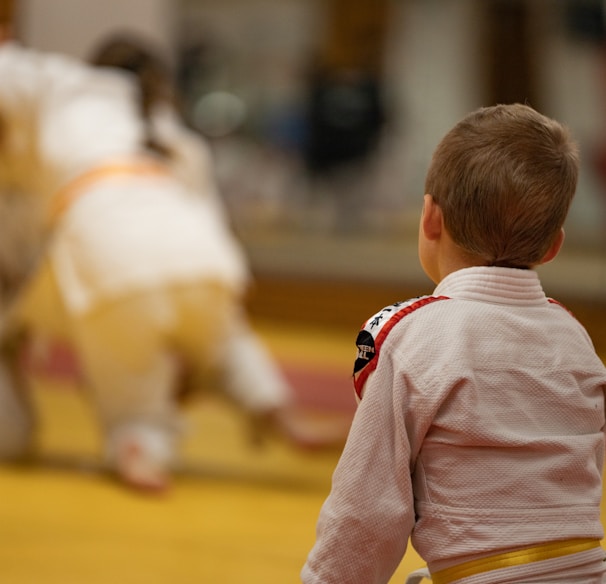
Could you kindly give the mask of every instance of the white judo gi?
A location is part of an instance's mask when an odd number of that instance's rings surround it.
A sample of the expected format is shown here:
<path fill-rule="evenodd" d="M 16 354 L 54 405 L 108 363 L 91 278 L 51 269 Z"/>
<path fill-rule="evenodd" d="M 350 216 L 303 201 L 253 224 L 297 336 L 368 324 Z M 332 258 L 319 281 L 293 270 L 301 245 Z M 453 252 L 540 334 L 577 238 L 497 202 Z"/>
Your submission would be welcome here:
<path fill-rule="evenodd" d="M 604 554 L 598 544 L 603 535 L 600 514 L 604 444 L 606 371 L 582 325 L 562 306 L 546 298 L 535 271 L 493 267 L 473 267 L 451 273 L 436 288 L 433 295 L 390 306 L 368 320 L 358 339 L 355 384 L 360 401 L 347 443 L 334 475 L 332 490 L 321 511 L 317 528 L 317 540 L 301 573 L 304 584 L 386 584 L 404 556 L 409 538 L 438 583 L 568 582 L 573 583 L 603 582 Z M 506 563 L 477 560 L 518 549 L 516 561 L 505 555 Z"/>
<path fill-rule="evenodd" d="M 183 150 L 190 158 L 173 171 L 143 149 L 143 126 L 138 114 L 134 83 L 121 73 L 93 68 L 65 57 L 38 53 L 13 44 L 0 45 L 0 116 L 6 116 L 9 147 L 0 154 L 0 183 L 37 196 L 38 211 L 30 216 L 43 219 L 40 229 L 50 226 L 51 237 L 43 261 L 12 309 L 13 321 L 46 335 L 66 338 L 78 353 L 106 438 L 109 460 L 114 460 L 127 437 L 145 444 L 160 462 L 171 460 L 180 422 L 175 396 L 181 373 L 197 373 L 216 366 L 225 371 L 225 390 L 244 409 L 261 414 L 283 408 L 291 402 L 290 388 L 268 353 L 248 326 L 240 307 L 249 276 L 243 252 L 229 230 L 216 199 L 213 180 L 202 175 L 210 170 L 204 149 L 188 142 Z M 9 380 L 0 385 L 0 455 L 17 449 L 23 427 L 30 427 L 25 414 L 18 414 L 20 400 L 12 400 Z M 173 147 L 180 137 L 175 125 L 172 129 Z M 198 162 L 199 176 L 191 175 Z M 206 183 L 210 192 L 198 192 Z M 165 122 L 163 132 L 172 131 Z"/>

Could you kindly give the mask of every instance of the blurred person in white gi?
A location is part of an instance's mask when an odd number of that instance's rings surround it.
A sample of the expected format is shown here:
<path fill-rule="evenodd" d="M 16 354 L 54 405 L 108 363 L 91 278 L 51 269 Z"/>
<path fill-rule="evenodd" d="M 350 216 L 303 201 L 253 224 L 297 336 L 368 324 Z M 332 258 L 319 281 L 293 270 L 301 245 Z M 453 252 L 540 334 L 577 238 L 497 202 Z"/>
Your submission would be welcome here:
<path fill-rule="evenodd" d="M 301 446 L 315 446 L 326 443 L 296 410 L 292 390 L 272 357 L 250 328 L 242 308 L 249 277 L 246 258 L 216 205 L 212 179 L 178 176 L 169 160 L 150 145 L 148 129 L 140 110 L 138 82 L 123 71 L 98 68 L 61 55 L 29 50 L 14 42 L 0 45 L 0 115 L 3 139 L 0 148 L 0 189 L 6 225 L 17 212 L 24 221 L 15 237 L 3 228 L 0 249 L 18 248 L 14 241 L 27 239 L 29 273 L 28 281 L 7 304 L 10 314 L 3 330 L 4 355 L 0 376 L 0 457 L 16 458 L 31 450 L 36 428 L 35 414 L 23 398 L 26 380 L 15 365 L 16 346 L 26 333 L 67 340 L 75 349 L 101 431 L 108 464 L 125 483 L 142 489 L 159 490 L 168 486 L 182 430 L 180 397 L 189 392 L 189 384 L 210 370 L 222 371 L 224 392 L 264 430 L 274 430 Z M 199 194 L 203 184 L 208 186 L 208 195 Z M 201 164 L 202 175 L 209 168 Z"/>

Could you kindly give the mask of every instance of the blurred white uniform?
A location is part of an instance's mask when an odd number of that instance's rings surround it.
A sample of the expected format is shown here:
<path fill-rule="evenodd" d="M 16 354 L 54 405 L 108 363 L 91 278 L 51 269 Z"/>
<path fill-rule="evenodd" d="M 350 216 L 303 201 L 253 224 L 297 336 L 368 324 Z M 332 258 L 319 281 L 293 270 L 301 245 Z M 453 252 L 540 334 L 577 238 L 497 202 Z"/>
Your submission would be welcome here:
<path fill-rule="evenodd" d="M 89 67 L 65 57 L 37 53 L 12 45 L 0 46 L 0 115 L 9 120 L 8 152 L 0 152 L 0 184 L 37 194 L 40 212 L 31 217 L 50 217 L 54 205 L 65 206 L 57 217 L 48 253 L 41 267 L 13 310 L 17 320 L 47 334 L 66 336 L 77 350 L 107 437 L 109 459 L 120 465 L 121 448 L 136 446 L 164 465 L 171 459 L 179 422 L 175 392 L 180 374 L 219 365 L 226 371 L 226 390 L 244 409 L 263 413 L 287 406 L 291 391 L 264 348 L 249 329 L 240 307 L 248 276 L 245 260 L 223 217 L 212 179 L 203 175 L 210 169 L 203 145 L 197 151 L 194 142 L 182 150 L 192 161 L 199 155 L 201 174 L 184 176 L 198 165 L 189 162 L 181 167 L 179 180 L 172 172 L 158 172 L 144 160 L 142 173 L 137 166 L 144 153 L 142 123 L 138 116 L 133 85 L 126 75 Z M 6 421 L 0 407 L 0 445 L 12 443 L 23 426 L 14 415 Z M 1 400 L 10 401 L 8 383 L 0 385 Z M 209 196 L 194 191 L 194 183 L 201 188 L 206 181 Z M 177 126 L 173 127 L 175 142 L 179 136 Z"/>

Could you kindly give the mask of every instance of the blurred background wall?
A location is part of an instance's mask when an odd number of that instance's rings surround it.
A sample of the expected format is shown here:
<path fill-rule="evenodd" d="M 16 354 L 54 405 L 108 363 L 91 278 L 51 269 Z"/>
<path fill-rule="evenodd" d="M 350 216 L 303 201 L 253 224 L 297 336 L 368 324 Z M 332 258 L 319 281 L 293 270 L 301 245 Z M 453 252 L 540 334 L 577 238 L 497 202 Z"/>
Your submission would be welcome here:
<path fill-rule="evenodd" d="M 86 58 L 92 48 L 107 35 L 122 29 L 132 29 L 149 36 L 171 55 L 174 51 L 175 43 L 175 24 L 177 2 L 168 0 L 15 0 L 17 9 L 17 28 L 20 39 L 29 45 L 43 50 L 58 51 L 82 58 Z"/>
<path fill-rule="evenodd" d="M 100 38 L 117 30 L 133 30 L 154 38 L 174 63 L 188 122 L 207 137 L 214 150 L 220 184 L 235 225 L 257 262 L 283 259 L 276 269 L 309 270 L 329 260 L 331 242 L 339 241 L 333 274 L 338 274 L 353 253 L 341 251 L 353 242 L 386 241 L 394 246 L 414 245 L 425 171 L 433 149 L 443 134 L 463 115 L 478 106 L 521 100 L 570 125 L 582 147 L 583 165 L 578 194 L 567 224 L 567 248 L 592 257 L 593 289 L 606 285 L 604 252 L 606 215 L 606 49 L 603 0 L 121 0 L 18 0 L 18 34 L 27 45 L 85 57 Z M 370 264 L 385 263 L 387 272 L 394 273 L 384 246 L 380 256 L 356 262 L 360 273 L 374 274 Z M 414 258 L 401 266 L 421 278 Z M 320 239 L 323 252 L 309 252 Z M 326 152 L 325 144 L 339 145 Z"/>

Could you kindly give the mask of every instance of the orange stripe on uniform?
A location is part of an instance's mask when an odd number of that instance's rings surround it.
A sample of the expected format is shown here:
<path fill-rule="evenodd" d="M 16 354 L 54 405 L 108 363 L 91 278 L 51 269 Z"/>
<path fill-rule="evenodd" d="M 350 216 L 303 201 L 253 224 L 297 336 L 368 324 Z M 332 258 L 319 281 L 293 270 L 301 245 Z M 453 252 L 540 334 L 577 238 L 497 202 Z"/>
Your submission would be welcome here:
<path fill-rule="evenodd" d="M 167 166 L 161 162 L 152 158 L 141 158 L 114 162 L 95 167 L 78 176 L 57 192 L 51 204 L 50 217 L 51 224 L 55 223 L 60 217 L 80 196 L 84 194 L 89 186 L 102 179 L 113 176 L 128 175 L 159 176 L 169 174 Z"/>

